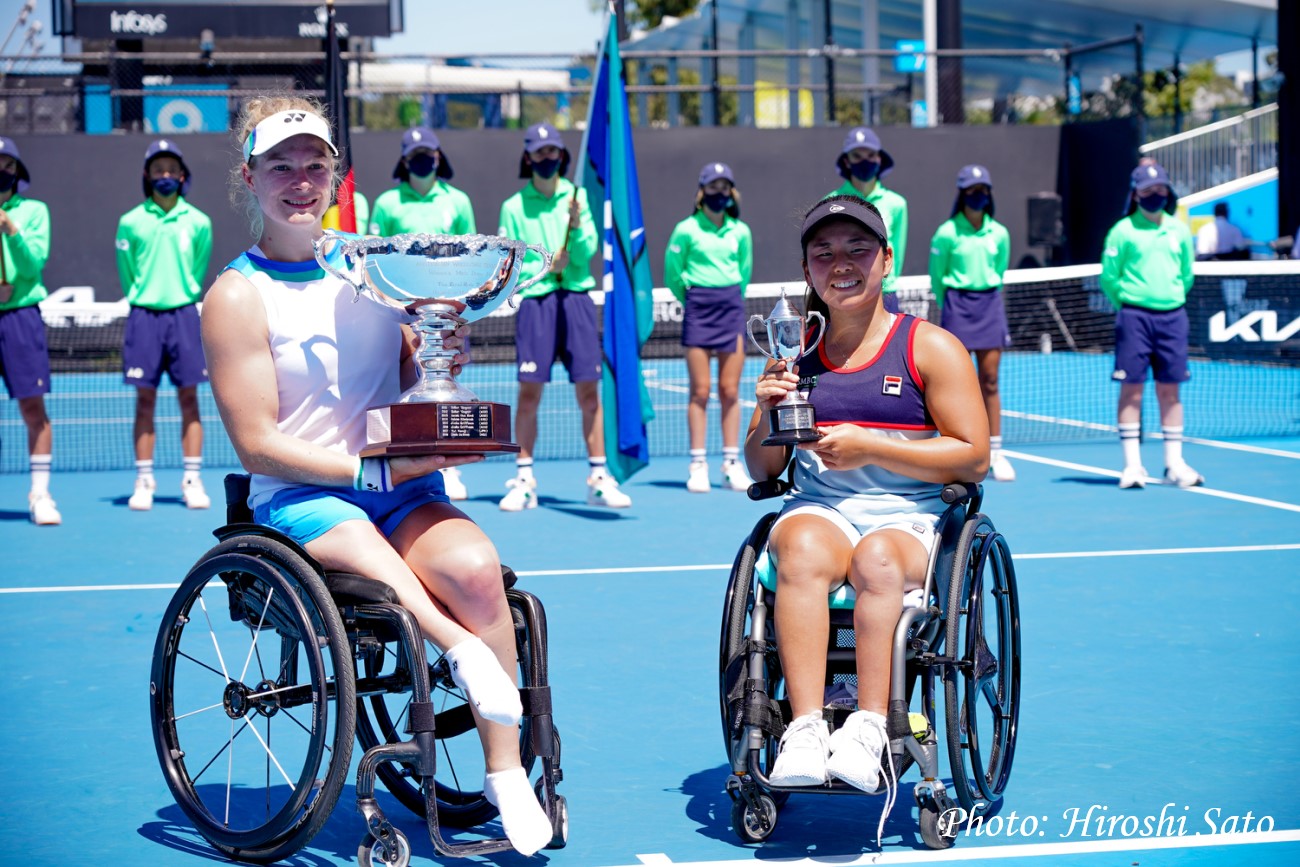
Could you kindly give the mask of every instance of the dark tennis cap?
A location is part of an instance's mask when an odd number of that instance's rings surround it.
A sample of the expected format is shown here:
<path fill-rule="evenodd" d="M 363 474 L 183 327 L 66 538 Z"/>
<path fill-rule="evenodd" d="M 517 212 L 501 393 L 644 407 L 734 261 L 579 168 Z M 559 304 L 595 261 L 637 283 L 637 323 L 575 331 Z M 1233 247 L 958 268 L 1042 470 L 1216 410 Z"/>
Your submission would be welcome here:
<path fill-rule="evenodd" d="M 837 196 L 820 201 L 804 218 L 801 231 L 801 247 L 806 248 L 808 240 L 813 233 L 822 223 L 836 219 L 849 219 L 858 223 L 881 240 L 882 244 L 888 244 L 888 234 L 881 214 L 873 205 L 855 196 Z"/>

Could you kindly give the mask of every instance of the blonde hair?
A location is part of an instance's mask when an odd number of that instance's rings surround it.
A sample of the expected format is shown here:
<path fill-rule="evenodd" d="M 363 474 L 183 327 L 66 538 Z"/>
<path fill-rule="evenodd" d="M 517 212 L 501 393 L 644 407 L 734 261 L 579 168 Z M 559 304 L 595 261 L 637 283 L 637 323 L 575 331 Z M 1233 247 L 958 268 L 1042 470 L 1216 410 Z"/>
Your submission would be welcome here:
<path fill-rule="evenodd" d="M 330 122 L 329 116 L 323 105 L 315 99 L 290 93 L 256 95 L 244 102 L 235 126 L 235 143 L 240 154 L 244 153 L 244 145 L 258 123 L 275 114 L 285 111 L 306 111 Z M 243 168 L 246 163 L 251 170 L 258 157 L 252 157 L 246 162 L 238 161 L 231 171 L 229 184 L 230 200 L 236 210 L 243 213 L 248 222 L 251 234 L 259 238 L 263 229 L 263 218 L 259 203 L 244 181 Z M 334 175 L 331 181 L 331 195 L 341 179 L 338 174 L 339 162 L 330 156 L 334 166 Z"/>

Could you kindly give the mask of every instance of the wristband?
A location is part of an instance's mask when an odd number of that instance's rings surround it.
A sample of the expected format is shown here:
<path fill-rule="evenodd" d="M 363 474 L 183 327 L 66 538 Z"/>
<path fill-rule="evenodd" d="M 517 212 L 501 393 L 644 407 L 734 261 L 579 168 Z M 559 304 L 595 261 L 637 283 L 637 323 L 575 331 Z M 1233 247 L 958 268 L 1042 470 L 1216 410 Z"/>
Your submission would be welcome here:
<path fill-rule="evenodd" d="M 358 490 L 379 493 L 390 493 L 394 488 L 387 459 L 380 457 L 361 458 L 360 465 Z"/>
<path fill-rule="evenodd" d="M 356 457 L 356 466 L 352 486 L 354 490 L 363 490 L 363 463 L 361 457 Z"/>

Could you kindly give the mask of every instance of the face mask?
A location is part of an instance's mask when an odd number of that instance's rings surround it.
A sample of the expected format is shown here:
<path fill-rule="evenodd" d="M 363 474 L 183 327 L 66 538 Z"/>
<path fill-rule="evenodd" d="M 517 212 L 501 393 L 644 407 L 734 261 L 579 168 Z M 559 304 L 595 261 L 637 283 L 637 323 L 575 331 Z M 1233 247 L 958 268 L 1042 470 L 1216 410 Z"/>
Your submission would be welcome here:
<path fill-rule="evenodd" d="M 965 198 L 965 206 L 977 211 L 984 211 L 987 207 L 991 198 L 988 193 L 979 192 L 967 194 Z"/>
<path fill-rule="evenodd" d="M 16 174 L 8 172 L 0 172 L 0 193 L 7 192 L 14 188 L 16 184 Z"/>
<path fill-rule="evenodd" d="M 707 194 L 702 197 L 702 202 L 703 206 L 714 212 L 723 212 L 730 203 L 731 199 L 730 193 L 716 193 L 712 194 Z"/>
<path fill-rule="evenodd" d="M 881 164 L 873 160 L 865 160 L 851 164 L 850 169 L 852 176 L 857 180 L 865 182 L 875 179 L 879 172 Z"/>
<path fill-rule="evenodd" d="M 548 179 L 555 175 L 558 170 L 560 161 L 557 157 L 553 159 L 532 160 L 532 170 L 538 176 L 544 179 Z"/>
<path fill-rule="evenodd" d="M 1153 193 L 1143 196 L 1139 196 L 1138 201 L 1142 209 L 1148 212 L 1153 213 L 1163 210 L 1168 199 L 1166 195 L 1158 193 Z"/>
<path fill-rule="evenodd" d="M 154 193 L 165 198 L 176 194 L 179 190 L 181 186 L 181 180 L 174 178 L 165 177 L 163 178 L 153 179 L 151 182 Z"/>
<path fill-rule="evenodd" d="M 436 166 L 436 158 L 431 154 L 416 154 L 408 158 L 407 164 L 410 174 L 419 177 L 424 178 L 434 173 Z"/>

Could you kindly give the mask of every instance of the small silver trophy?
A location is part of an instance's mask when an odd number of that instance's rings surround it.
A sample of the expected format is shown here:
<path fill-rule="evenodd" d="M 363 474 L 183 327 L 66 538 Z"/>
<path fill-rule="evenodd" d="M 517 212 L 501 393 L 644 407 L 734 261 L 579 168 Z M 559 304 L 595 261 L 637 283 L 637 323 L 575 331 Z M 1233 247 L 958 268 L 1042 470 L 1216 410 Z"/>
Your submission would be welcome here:
<path fill-rule="evenodd" d="M 361 457 L 430 454 L 481 454 L 491 452 L 518 452 L 521 448 L 511 441 L 509 405 L 482 401 L 454 379 L 451 371 L 456 352 L 445 347 L 442 334 L 489 315 L 518 290 L 532 285 L 549 271 L 552 255 L 545 248 L 502 237 L 483 235 L 452 236 L 414 233 L 385 237 L 356 237 L 327 230 L 315 243 L 316 260 L 326 272 L 352 285 L 358 294 L 368 294 L 384 303 L 396 302 L 416 319 L 412 326 L 420 338 L 416 356 L 418 382 L 395 404 L 369 409 L 367 415 L 367 447 L 361 451 Z M 518 285 L 519 272 L 525 255 L 531 250 L 541 255 L 544 264 L 536 276 Z"/>
<path fill-rule="evenodd" d="M 819 311 L 810 311 L 807 319 L 817 318 L 819 325 L 816 339 L 810 347 L 805 345 L 807 333 L 806 319 L 790 303 L 783 288 L 778 302 L 766 319 L 757 314 L 750 317 L 746 329 L 751 340 L 762 354 L 774 360 L 785 361 L 788 369 L 804 355 L 818 346 L 826 332 L 825 318 Z M 770 435 L 761 442 L 763 446 L 788 445 L 816 440 L 822 435 L 816 430 L 815 409 L 798 390 L 793 390 L 769 411 L 769 423 Z M 755 322 L 764 327 L 769 348 L 765 348 L 754 336 L 753 329 Z"/>

